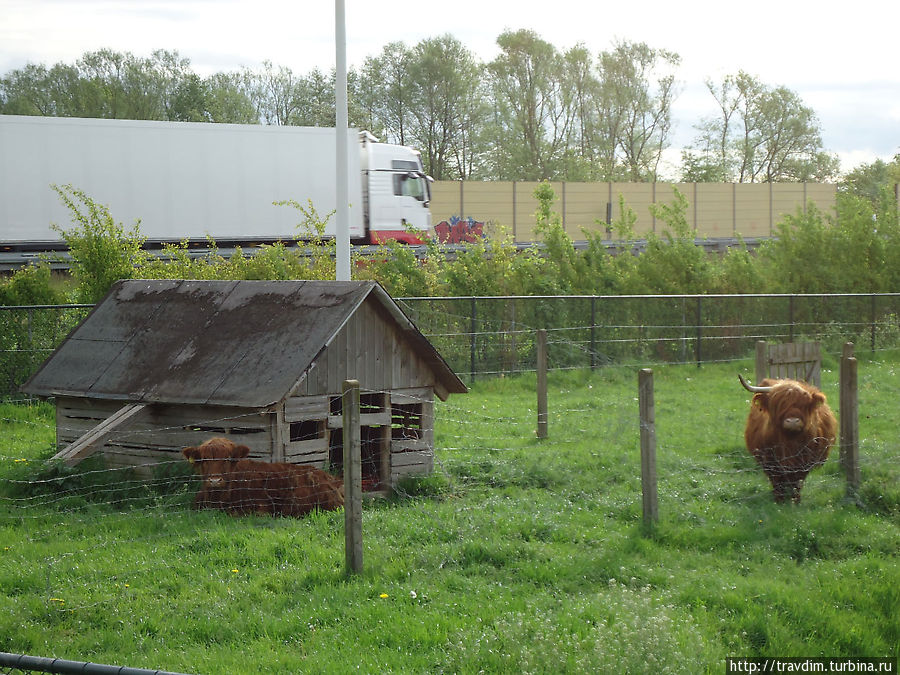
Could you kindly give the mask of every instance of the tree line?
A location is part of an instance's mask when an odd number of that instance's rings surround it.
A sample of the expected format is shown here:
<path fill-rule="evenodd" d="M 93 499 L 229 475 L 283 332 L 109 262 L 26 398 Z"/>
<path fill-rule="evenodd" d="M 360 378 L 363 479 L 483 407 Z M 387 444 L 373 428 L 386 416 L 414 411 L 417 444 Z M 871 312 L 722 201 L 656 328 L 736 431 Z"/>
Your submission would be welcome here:
<path fill-rule="evenodd" d="M 448 34 L 422 40 L 413 46 L 393 41 L 348 73 L 349 115 L 351 126 L 368 129 L 381 139 L 420 148 L 427 172 L 437 180 L 475 179 L 595 181 L 656 181 L 664 151 L 671 146 L 672 106 L 678 94 L 679 54 L 642 43 L 619 41 L 596 55 L 580 44 L 562 51 L 530 30 L 505 31 L 496 39 L 501 52 L 491 62 L 482 62 L 459 40 Z M 335 125 L 334 73 L 314 69 L 304 75 L 265 60 L 261 69 L 242 68 L 201 78 L 177 51 L 156 50 L 149 57 L 103 49 L 83 54 L 75 63 L 29 64 L 0 76 L 0 114 L 15 114 L 318 126 Z M 720 113 L 695 123 L 696 139 L 683 153 L 681 181 L 693 182 L 827 181 L 837 177 L 838 159 L 824 151 L 818 117 L 795 91 L 767 84 L 742 71 L 705 84 Z"/>

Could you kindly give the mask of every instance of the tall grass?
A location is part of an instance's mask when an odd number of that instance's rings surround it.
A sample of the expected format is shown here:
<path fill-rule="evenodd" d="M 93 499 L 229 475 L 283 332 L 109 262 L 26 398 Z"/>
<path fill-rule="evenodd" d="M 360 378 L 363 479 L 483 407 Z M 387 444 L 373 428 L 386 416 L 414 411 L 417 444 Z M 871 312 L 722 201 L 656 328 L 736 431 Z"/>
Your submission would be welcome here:
<path fill-rule="evenodd" d="M 367 503 L 364 512 L 364 574 L 344 577 L 342 513 L 317 514 L 302 520 L 231 516 L 190 510 L 192 481 L 173 469 L 148 484 L 114 472 L 49 474 L 43 460 L 52 454 L 53 418 L 49 405 L 0 407 L 0 650 L 198 673 L 363 672 L 722 672 L 726 656 L 897 656 L 900 637 L 897 609 L 900 605 L 900 496 L 895 408 L 900 390 L 896 358 L 860 359 L 860 416 L 863 486 L 861 506 L 847 502 L 836 453 L 808 478 L 799 506 L 774 505 L 767 482 L 741 444 L 748 399 L 734 372 L 751 364 L 659 367 L 655 372 L 660 521 L 649 529 L 641 523 L 636 370 L 553 373 L 550 379 L 550 439 L 537 440 L 534 375 L 479 381 L 469 393 L 436 408 L 437 471 L 432 477 L 404 484 L 395 498 Z M 836 364 L 826 363 L 822 381 L 829 399 L 837 405 Z"/>

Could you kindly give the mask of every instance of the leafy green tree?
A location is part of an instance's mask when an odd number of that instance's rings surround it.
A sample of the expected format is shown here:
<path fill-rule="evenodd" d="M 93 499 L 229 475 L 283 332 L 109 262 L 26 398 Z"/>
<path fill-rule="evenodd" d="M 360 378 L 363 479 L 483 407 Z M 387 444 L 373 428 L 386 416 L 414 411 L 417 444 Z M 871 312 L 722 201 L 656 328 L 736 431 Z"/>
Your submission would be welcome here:
<path fill-rule="evenodd" d="M 58 304 L 65 301 L 65 295 L 52 281 L 50 265 L 46 262 L 35 265 L 31 264 L 18 269 L 9 277 L 0 281 L 0 305 L 6 306 L 27 305 Z"/>
<path fill-rule="evenodd" d="M 359 91 L 365 92 L 365 98 L 373 118 L 378 121 L 388 140 L 404 145 L 408 143 L 408 135 L 412 121 L 411 110 L 414 95 L 410 69 L 412 60 L 411 50 L 402 42 L 391 42 L 384 47 L 380 55 L 366 59 L 361 71 Z"/>
<path fill-rule="evenodd" d="M 612 50 L 600 53 L 598 67 L 599 94 L 595 97 L 596 119 L 596 143 L 600 151 L 601 173 L 610 178 L 620 175 L 632 181 L 655 180 L 662 153 L 668 146 L 671 127 L 671 108 L 677 92 L 674 71 L 680 62 L 680 57 L 672 51 L 654 49 L 643 43 L 626 42 L 618 42 Z"/>
<path fill-rule="evenodd" d="M 270 60 L 265 60 L 263 64 L 263 70 L 259 73 L 247 73 L 248 89 L 257 100 L 255 102 L 264 123 L 272 125 L 287 125 L 297 116 L 301 99 L 300 94 L 300 81 L 290 68 L 282 66 L 275 67 Z"/>
<path fill-rule="evenodd" d="M 379 105 L 378 99 L 371 89 L 362 69 L 349 68 L 347 73 L 348 93 L 348 119 L 351 127 L 369 131 L 376 137 L 382 139 L 386 137 L 385 129 L 376 112 Z"/>
<path fill-rule="evenodd" d="M 471 119 L 465 120 L 466 102 L 475 99 L 478 89 L 479 68 L 472 53 L 458 40 L 449 35 L 421 41 L 412 51 L 410 74 L 412 92 L 411 116 L 414 122 L 412 140 L 422 151 L 426 172 L 438 180 L 466 177 L 460 170 L 460 160 L 465 151 L 464 121 L 472 123 Z"/>
<path fill-rule="evenodd" d="M 831 221 L 815 206 L 811 205 L 804 211 L 801 207 L 793 214 L 785 217 L 776 227 L 776 237 L 763 243 L 758 252 L 763 271 L 774 292 L 791 293 L 826 293 L 846 289 L 840 278 L 848 272 L 842 269 L 839 276 L 833 266 L 835 234 L 831 227 Z"/>
<path fill-rule="evenodd" d="M 878 158 L 870 164 L 863 164 L 855 168 L 846 174 L 839 183 L 839 188 L 843 193 L 852 194 L 868 199 L 873 205 L 886 204 L 897 201 L 896 185 L 900 184 L 900 154 L 896 154 L 891 162 L 886 162 Z"/>
<path fill-rule="evenodd" d="M 203 80 L 202 86 L 206 96 L 206 113 L 210 122 L 219 122 L 245 124 L 259 123 L 259 113 L 245 86 L 244 76 L 239 72 L 232 73 L 216 73 Z"/>
<path fill-rule="evenodd" d="M 0 79 L 0 112 L 6 114 L 63 116 L 81 114 L 84 107 L 85 88 L 76 67 L 59 63 L 49 69 L 42 65 L 34 64 L 27 64 L 22 68 L 11 71 Z"/>
<path fill-rule="evenodd" d="M 756 182 L 828 180 L 836 176 L 839 164 L 836 157 L 824 152 L 818 120 L 813 109 L 805 105 L 796 93 L 784 87 L 769 87 L 741 70 L 737 75 L 727 75 L 719 85 L 707 80 L 707 88 L 716 100 L 720 110 L 720 117 L 704 120 L 697 126 L 699 133 L 694 147 L 684 154 L 685 179 L 713 178 L 721 181 Z"/>
<path fill-rule="evenodd" d="M 129 119 L 165 119 L 165 107 L 158 76 L 153 70 L 149 59 L 138 59 L 134 55 L 105 49 L 92 52 L 86 52 L 76 64 L 89 95 L 86 100 L 87 116 L 95 117 Z"/>
<path fill-rule="evenodd" d="M 674 187 L 674 201 L 670 204 L 661 203 L 651 205 L 650 209 L 654 216 L 665 225 L 661 236 L 651 232 L 647 237 L 646 249 L 640 256 L 634 272 L 648 293 L 705 293 L 711 288 L 713 277 L 712 264 L 704 249 L 695 243 L 696 232 L 687 219 L 688 201 L 684 194 Z"/>
<path fill-rule="evenodd" d="M 163 111 L 163 119 L 171 121 L 210 121 L 208 94 L 205 81 L 192 72 L 189 59 L 181 57 L 177 51 L 155 50 L 149 60 L 138 60 L 144 71 L 142 76 L 147 88 L 153 91 Z"/>
<path fill-rule="evenodd" d="M 566 146 L 571 118 L 568 99 L 565 95 L 564 60 L 554 46 L 542 39 L 534 31 L 521 30 L 514 32 L 506 31 L 496 39 L 502 53 L 486 66 L 491 79 L 496 110 L 494 129 L 498 151 L 496 173 L 497 177 L 513 177 L 526 180 L 537 180 L 555 177 L 559 172 Z"/>
<path fill-rule="evenodd" d="M 107 292 L 115 281 L 134 277 L 135 271 L 145 267 L 149 254 L 141 248 L 145 238 L 140 234 L 139 221 L 134 223 L 131 229 L 126 231 L 122 224 L 115 222 L 107 207 L 97 203 L 82 191 L 70 185 L 52 186 L 69 211 L 73 225 L 68 229 L 54 223 L 53 228 L 66 240 L 72 260 L 71 273 L 77 285 L 76 302 L 97 303 Z"/>
<path fill-rule="evenodd" d="M 155 50 L 149 58 L 137 57 L 131 53 L 102 49 L 85 53 L 74 65 L 58 64 L 51 68 L 30 64 L 19 70 L 13 71 L 0 80 L 0 99 L 3 113 L 16 114 L 192 121 L 208 121 L 212 119 L 207 82 L 192 72 L 189 60 L 180 56 L 177 51 Z"/>
<path fill-rule="evenodd" d="M 604 177 L 596 160 L 597 154 L 596 144 L 599 137 L 598 120 L 595 103 L 599 93 L 599 82 L 594 71 L 594 64 L 590 53 L 585 46 L 578 44 L 564 54 L 565 68 L 567 79 L 566 92 L 570 102 L 571 120 L 566 148 L 565 166 L 562 177 L 566 180 L 575 181 L 581 180 L 588 181 L 599 180 Z"/>
<path fill-rule="evenodd" d="M 730 294 L 764 293 L 771 290 L 767 277 L 762 273 L 756 257 L 739 237 L 739 242 L 737 246 L 732 246 L 717 260 L 712 261 L 714 279 L 709 291 L 713 293 Z"/>
<path fill-rule="evenodd" d="M 535 213 L 536 223 L 536 231 L 541 238 L 544 248 L 544 254 L 547 260 L 548 278 L 553 280 L 553 294 L 568 294 L 581 291 L 580 281 L 584 276 L 583 261 L 574 248 L 574 243 L 564 230 L 561 216 L 552 210 L 552 205 L 557 197 L 549 182 L 543 180 L 532 193 L 538 201 L 539 207 Z"/>
<path fill-rule="evenodd" d="M 328 76 L 316 67 L 306 76 L 300 79 L 295 94 L 297 101 L 297 110 L 295 114 L 290 120 L 290 124 L 301 126 L 334 127 L 336 115 L 335 92 L 335 71 Z"/>

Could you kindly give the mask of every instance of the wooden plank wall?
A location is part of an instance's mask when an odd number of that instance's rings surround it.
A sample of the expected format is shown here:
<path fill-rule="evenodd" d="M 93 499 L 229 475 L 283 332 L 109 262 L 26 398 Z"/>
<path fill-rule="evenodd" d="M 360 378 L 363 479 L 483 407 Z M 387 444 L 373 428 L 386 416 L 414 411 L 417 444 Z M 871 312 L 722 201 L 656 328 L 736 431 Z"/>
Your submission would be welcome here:
<path fill-rule="evenodd" d="M 301 396 L 317 396 L 340 393 L 343 381 L 349 379 L 359 380 L 362 391 L 383 391 L 433 386 L 433 376 L 429 367 L 406 343 L 400 331 L 382 315 L 376 303 L 367 301 L 353 315 L 332 341 L 314 361 L 306 377 L 295 393 Z"/>
<path fill-rule="evenodd" d="M 402 478 L 412 475 L 428 475 L 434 471 L 434 410 L 433 395 L 430 389 L 421 388 L 412 390 L 391 392 L 391 406 L 404 405 L 421 406 L 420 428 L 422 433 L 418 439 L 407 438 L 391 439 L 390 454 L 391 486 L 395 487 Z"/>
<path fill-rule="evenodd" d="M 381 470 L 383 476 L 389 473 L 392 487 L 404 476 L 415 474 L 430 474 L 434 466 L 434 416 L 433 393 L 430 388 L 423 387 L 393 391 L 374 395 L 384 397 L 378 411 L 367 412 L 363 410 L 360 416 L 360 425 L 384 428 L 384 440 Z M 287 442 L 284 449 L 285 461 L 312 465 L 322 469 L 328 460 L 331 431 L 341 428 L 342 421 L 340 415 L 330 415 L 330 395 L 323 396 L 293 397 L 286 401 L 284 415 L 286 429 L 285 438 L 289 439 L 289 427 L 292 422 L 318 422 L 322 425 L 323 433 L 321 437 L 307 440 Z M 392 438 L 392 419 L 395 407 L 400 406 L 417 406 L 420 412 L 418 438 Z"/>
<path fill-rule="evenodd" d="M 284 461 L 300 464 L 308 464 L 322 469 L 328 460 L 329 440 L 327 422 L 329 415 L 330 401 L 329 396 L 324 396 L 292 397 L 285 402 L 284 417 L 285 428 L 283 436 L 285 445 L 284 450 Z M 311 439 L 295 441 L 290 441 L 290 425 L 297 422 L 316 422 L 319 426 L 320 437 Z"/>
<path fill-rule="evenodd" d="M 607 203 L 611 204 L 612 220 L 620 219 L 619 194 L 637 215 L 636 232 L 639 236 L 661 231 L 663 225 L 651 215 L 650 204 L 673 204 L 675 187 L 686 196 L 689 206 L 686 216 L 701 237 L 768 237 L 785 215 L 805 210 L 810 202 L 826 214 L 833 214 L 837 187 L 833 184 L 807 183 L 599 183 L 551 182 L 557 198 L 553 208 L 561 216 L 566 231 L 573 240 L 584 240 L 583 228 L 591 232 L 606 232 Z M 500 225 L 518 242 L 527 242 L 536 240 L 534 215 L 538 205 L 532 193 L 539 183 L 528 181 L 437 181 L 432 186 L 432 222 L 450 221 L 452 217 L 472 218 L 478 221 Z"/>
<path fill-rule="evenodd" d="M 241 409 L 209 406 L 184 405 L 180 406 L 152 406 L 148 415 L 140 421 L 113 434 L 101 450 L 109 468 L 184 461 L 181 451 L 184 447 L 197 445 L 214 436 L 226 436 L 236 442 L 250 446 L 252 457 L 269 460 L 271 454 L 275 415 L 268 413 Z M 123 402 L 61 397 L 56 399 L 57 448 L 61 449 L 81 436 L 121 408 Z"/>
<path fill-rule="evenodd" d="M 330 432 L 341 427 L 340 416 L 330 414 L 330 395 L 292 397 L 285 402 L 283 414 L 204 406 L 154 406 L 145 420 L 115 432 L 100 450 L 108 468 L 137 467 L 149 475 L 156 464 L 184 462 L 181 451 L 185 447 L 199 444 L 214 436 L 224 436 L 251 448 L 251 458 L 273 461 L 273 449 L 277 438 L 283 438 L 283 461 L 324 467 L 328 460 Z M 389 472 L 392 487 L 406 475 L 431 473 L 434 465 L 433 437 L 434 419 L 433 392 L 427 387 L 403 389 L 383 394 L 382 410 L 361 414 L 361 425 L 383 427 L 385 431 L 383 474 Z M 63 448 L 99 424 L 121 408 L 121 402 L 73 398 L 57 398 L 57 448 Z M 391 439 L 391 412 L 388 408 L 388 400 L 391 406 L 419 406 L 421 411 L 419 438 Z M 321 436 L 308 440 L 290 441 L 290 423 L 310 420 L 320 424 Z M 283 419 L 282 435 L 276 434 L 274 427 L 277 419 Z"/>

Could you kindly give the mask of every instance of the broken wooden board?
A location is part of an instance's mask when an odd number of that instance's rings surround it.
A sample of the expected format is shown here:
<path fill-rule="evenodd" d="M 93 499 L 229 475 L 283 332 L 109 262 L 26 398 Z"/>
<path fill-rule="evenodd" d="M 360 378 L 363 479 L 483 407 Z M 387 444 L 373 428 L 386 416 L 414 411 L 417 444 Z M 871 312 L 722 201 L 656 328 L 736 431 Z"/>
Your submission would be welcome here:
<path fill-rule="evenodd" d="M 131 403 L 125 405 L 112 415 L 104 420 L 70 444 L 57 453 L 52 459 L 57 460 L 62 460 L 69 466 L 73 466 L 92 454 L 102 447 L 107 438 L 116 430 L 134 422 L 145 414 L 149 408 L 148 404 L 138 403 Z"/>

